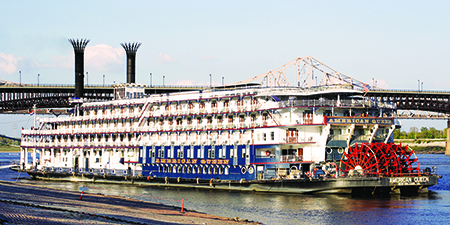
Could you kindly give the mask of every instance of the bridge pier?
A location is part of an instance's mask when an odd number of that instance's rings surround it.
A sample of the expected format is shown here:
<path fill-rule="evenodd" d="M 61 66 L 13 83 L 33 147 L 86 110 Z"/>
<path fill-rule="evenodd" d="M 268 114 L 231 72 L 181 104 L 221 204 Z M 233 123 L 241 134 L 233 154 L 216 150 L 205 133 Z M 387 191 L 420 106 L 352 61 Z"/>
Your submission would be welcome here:
<path fill-rule="evenodd" d="M 447 135 L 446 146 L 445 155 L 450 155 L 450 144 L 449 146 L 450 140 L 450 120 L 448 120 L 447 123 Z"/>

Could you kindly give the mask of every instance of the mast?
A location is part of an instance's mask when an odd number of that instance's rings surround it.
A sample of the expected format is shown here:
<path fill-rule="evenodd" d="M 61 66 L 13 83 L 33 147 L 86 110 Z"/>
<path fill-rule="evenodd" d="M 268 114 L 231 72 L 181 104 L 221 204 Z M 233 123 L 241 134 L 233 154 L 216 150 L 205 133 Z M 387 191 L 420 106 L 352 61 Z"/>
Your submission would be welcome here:
<path fill-rule="evenodd" d="M 34 104 L 33 107 L 33 119 L 34 123 L 33 126 L 35 130 L 36 128 L 36 104 Z"/>

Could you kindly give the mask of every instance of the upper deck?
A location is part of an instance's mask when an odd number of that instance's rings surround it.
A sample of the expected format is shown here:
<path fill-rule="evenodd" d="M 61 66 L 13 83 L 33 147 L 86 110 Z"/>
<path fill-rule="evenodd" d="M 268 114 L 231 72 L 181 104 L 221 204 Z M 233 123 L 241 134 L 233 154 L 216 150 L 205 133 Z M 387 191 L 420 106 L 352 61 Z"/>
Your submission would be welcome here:
<path fill-rule="evenodd" d="M 318 108 L 322 107 L 337 108 L 364 108 L 396 110 L 396 105 L 391 103 L 379 102 L 366 98 L 362 98 L 344 99 L 344 97 L 353 96 L 361 96 L 361 91 L 354 90 L 347 86 L 331 86 L 306 89 L 296 88 L 266 88 L 262 87 L 242 88 L 227 90 L 213 90 L 195 91 L 166 94 L 160 94 L 147 96 L 141 95 L 130 95 L 139 97 L 135 98 L 122 98 L 118 100 L 95 102 L 85 102 L 78 108 L 83 113 L 75 113 L 67 117 L 45 118 L 41 118 L 40 122 L 49 123 L 75 121 L 95 120 L 132 119 L 153 116 L 161 117 L 168 116 L 183 116 L 197 114 L 212 114 L 234 112 L 248 112 L 262 110 L 269 110 L 285 108 L 313 107 Z M 141 111 L 146 105 L 165 106 L 174 106 L 166 108 L 160 107 L 157 112 L 152 114 Z M 248 104 L 236 103 L 245 99 L 256 99 L 258 102 L 247 102 Z M 223 104 L 211 104 L 211 102 L 216 103 L 226 101 L 231 102 L 227 105 Z M 134 110 L 122 110 L 125 108 L 131 108 Z M 119 107 L 121 110 L 114 110 Z M 187 106 L 192 103 L 192 107 Z"/>

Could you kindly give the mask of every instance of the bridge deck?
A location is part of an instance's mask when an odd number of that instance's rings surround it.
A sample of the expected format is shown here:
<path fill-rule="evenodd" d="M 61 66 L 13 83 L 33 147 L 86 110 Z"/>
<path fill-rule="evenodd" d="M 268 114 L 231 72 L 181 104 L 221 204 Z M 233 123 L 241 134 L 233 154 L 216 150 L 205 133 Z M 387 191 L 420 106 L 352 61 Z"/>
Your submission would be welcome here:
<path fill-rule="evenodd" d="M 27 113 L 35 104 L 37 108 L 69 108 L 73 107 L 68 103 L 69 98 L 74 97 L 75 88 L 74 85 L 24 85 L 6 85 L 0 86 L 0 113 Z M 418 110 L 438 113 L 439 116 L 433 116 L 421 114 L 417 114 L 409 113 L 398 115 L 399 118 L 414 118 L 449 119 L 446 114 L 450 114 L 450 92 L 446 91 L 388 90 L 377 89 L 368 91 L 365 95 L 377 101 L 395 103 L 399 110 Z M 113 98 L 114 88 L 110 86 L 95 85 L 97 86 L 84 86 L 85 97 L 89 99 L 104 100 L 108 100 Z M 168 93 L 173 92 L 190 91 L 208 88 L 210 86 L 157 86 L 146 87 L 144 91 L 148 94 Z M 48 113 L 48 110 L 42 110 L 41 113 Z M 216 87 L 220 89 L 225 87 Z"/>

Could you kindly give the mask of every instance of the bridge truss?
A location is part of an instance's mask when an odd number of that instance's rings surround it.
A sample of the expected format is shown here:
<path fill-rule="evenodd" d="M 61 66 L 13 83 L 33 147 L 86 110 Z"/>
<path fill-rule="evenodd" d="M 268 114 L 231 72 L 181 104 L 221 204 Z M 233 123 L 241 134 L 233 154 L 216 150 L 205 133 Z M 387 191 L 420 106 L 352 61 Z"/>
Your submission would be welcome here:
<path fill-rule="evenodd" d="M 296 86 L 304 88 L 309 88 L 315 86 L 349 85 L 361 88 L 368 84 L 366 84 L 356 79 L 346 75 L 336 70 L 314 58 L 310 55 L 305 57 L 299 57 L 270 71 L 236 83 L 234 84 L 259 83 L 263 86 Z M 287 74 L 294 74 L 295 78 L 295 83 L 290 83 L 287 77 Z M 318 77 L 320 78 L 320 83 L 316 82 Z"/>
<path fill-rule="evenodd" d="M 396 114 L 392 116 L 396 119 L 419 119 L 438 120 L 449 120 L 450 118 L 450 114 L 446 113 L 428 111 L 414 110 L 398 110 Z"/>

